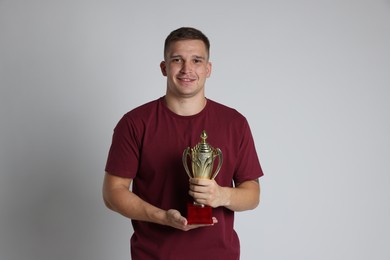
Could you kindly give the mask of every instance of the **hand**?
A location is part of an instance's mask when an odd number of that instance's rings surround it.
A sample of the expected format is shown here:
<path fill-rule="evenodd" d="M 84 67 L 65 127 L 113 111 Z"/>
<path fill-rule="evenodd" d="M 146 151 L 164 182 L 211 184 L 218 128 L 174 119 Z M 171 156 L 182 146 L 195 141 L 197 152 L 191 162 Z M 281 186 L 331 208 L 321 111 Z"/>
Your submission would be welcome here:
<path fill-rule="evenodd" d="M 166 211 L 166 215 L 168 223 L 167 224 L 172 227 L 185 231 L 189 231 L 189 230 L 202 227 L 211 226 L 217 223 L 218 223 L 218 221 L 215 217 L 211 218 L 213 219 L 213 224 L 206 224 L 192 225 L 188 225 L 188 223 L 187 219 L 180 214 L 180 212 L 174 209 L 169 209 L 171 210 Z"/>
<path fill-rule="evenodd" d="M 190 178 L 190 186 L 189 195 L 193 197 L 196 202 L 202 204 L 210 206 L 214 208 L 227 205 L 228 198 L 228 194 L 225 188 L 218 185 L 215 180 L 206 179 Z"/>

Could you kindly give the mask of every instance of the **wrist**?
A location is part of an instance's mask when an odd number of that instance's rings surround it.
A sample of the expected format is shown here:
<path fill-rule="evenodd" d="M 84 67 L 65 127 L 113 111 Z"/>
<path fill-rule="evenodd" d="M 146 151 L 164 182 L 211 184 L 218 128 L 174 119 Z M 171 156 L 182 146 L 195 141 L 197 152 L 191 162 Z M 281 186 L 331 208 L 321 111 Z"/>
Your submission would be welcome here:
<path fill-rule="evenodd" d="M 160 209 L 157 208 L 150 212 L 149 216 L 150 222 L 163 225 L 166 225 L 167 221 L 167 211 Z"/>
<path fill-rule="evenodd" d="M 232 188 L 228 187 L 222 187 L 221 206 L 227 207 L 228 208 L 231 204 L 231 198 Z"/>

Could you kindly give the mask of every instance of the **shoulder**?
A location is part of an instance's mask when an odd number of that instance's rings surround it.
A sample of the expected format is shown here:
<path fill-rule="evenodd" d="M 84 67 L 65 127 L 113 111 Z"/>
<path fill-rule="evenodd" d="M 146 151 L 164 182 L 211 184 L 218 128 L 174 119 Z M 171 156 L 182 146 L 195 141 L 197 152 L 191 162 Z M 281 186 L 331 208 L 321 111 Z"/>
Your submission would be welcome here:
<path fill-rule="evenodd" d="M 145 115 L 149 115 L 158 108 L 160 101 L 161 103 L 161 98 L 158 98 L 158 99 L 148 102 L 133 109 L 128 112 L 124 115 L 124 118 L 129 118 L 127 119 L 134 118 L 141 117 L 141 118 L 145 116 Z"/>
<path fill-rule="evenodd" d="M 217 114 L 218 114 L 219 117 L 222 117 L 230 120 L 231 121 L 246 122 L 246 119 L 244 115 L 243 115 L 238 111 L 236 109 L 226 105 L 220 103 L 210 99 L 208 99 L 209 107 L 211 112 Z"/>
<path fill-rule="evenodd" d="M 130 129 L 128 128 L 135 129 L 140 129 L 144 127 L 147 121 L 149 121 L 149 118 L 154 116 L 157 113 L 155 112 L 158 108 L 160 101 L 161 98 L 154 100 L 141 105 L 129 111 L 123 115 L 116 126 L 116 129 L 122 128 Z"/>

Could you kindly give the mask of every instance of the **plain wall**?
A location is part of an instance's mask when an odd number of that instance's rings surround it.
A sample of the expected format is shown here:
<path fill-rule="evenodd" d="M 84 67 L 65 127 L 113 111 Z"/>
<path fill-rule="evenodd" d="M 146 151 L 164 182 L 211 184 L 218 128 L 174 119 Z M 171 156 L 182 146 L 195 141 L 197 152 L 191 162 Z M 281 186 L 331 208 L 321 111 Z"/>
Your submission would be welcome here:
<path fill-rule="evenodd" d="M 0 0 L 0 260 L 37 259 L 129 259 L 129 241 L 132 230 L 129 220 L 105 208 L 101 196 L 104 168 L 114 126 L 122 115 L 136 106 L 164 95 L 166 78 L 161 75 L 159 64 L 163 57 L 163 42 L 170 31 L 182 26 L 193 26 L 202 30 L 211 40 L 212 77 L 206 83 L 206 96 L 235 108 L 247 117 L 251 127 L 265 175 L 261 180 L 262 190 L 261 204 L 256 210 L 236 214 L 236 228 L 241 240 L 242 260 L 261 259 L 325 259 L 390 259 L 390 193 L 389 189 L 390 129 L 390 6 L 389 0 L 273 1 L 110 1 L 96 0 L 50 1 Z"/>

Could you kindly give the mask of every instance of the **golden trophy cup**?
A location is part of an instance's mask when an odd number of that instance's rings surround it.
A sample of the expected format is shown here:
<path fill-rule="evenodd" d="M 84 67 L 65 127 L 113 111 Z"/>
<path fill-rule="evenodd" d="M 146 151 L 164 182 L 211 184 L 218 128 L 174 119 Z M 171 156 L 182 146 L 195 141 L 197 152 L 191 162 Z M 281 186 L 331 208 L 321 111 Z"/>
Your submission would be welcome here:
<path fill-rule="evenodd" d="M 218 148 L 214 148 L 206 142 L 207 137 L 207 133 L 203 131 L 200 137 L 202 141 L 192 148 L 188 147 L 184 150 L 182 158 L 184 168 L 187 174 L 191 178 L 208 179 L 212 180 L 216 177 L 220 170 L 222 165 L 223 160 L 222 151 Z M 212 207 L 197 203 L 195 201 L 187 203 L 187 216 L 188 224 L 212 224 Z M 214 171 L 214 161 L 218 156 L 218 165 Z M 190 171 L 188 165 L 189 165 L 188 158 L 189 156 L 191 160 L 190 162 L 192 171 Z"/>

